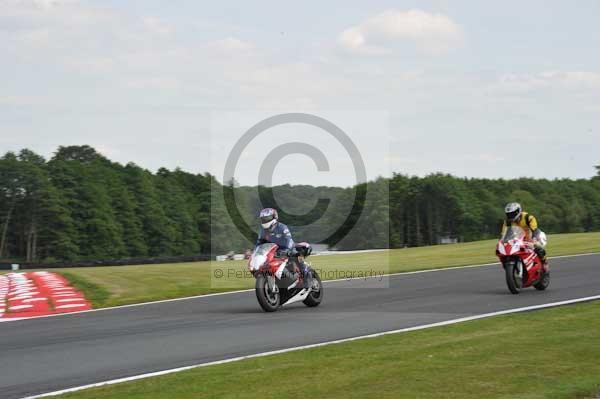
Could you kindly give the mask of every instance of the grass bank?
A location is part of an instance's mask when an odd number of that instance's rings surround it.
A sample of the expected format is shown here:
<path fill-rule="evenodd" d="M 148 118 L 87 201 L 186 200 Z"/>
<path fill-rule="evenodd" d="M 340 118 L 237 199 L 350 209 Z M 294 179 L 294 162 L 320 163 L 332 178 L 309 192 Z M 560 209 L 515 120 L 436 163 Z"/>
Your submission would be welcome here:
<path fill-rule="evenodd" d="M 309 392 L 311 397 L 345 398 L 415 398 L 430 399 L 445 398 L 476 399 L 483 398 L 595 398 L 600 392 L 600 301 L 534 312 L 503 316 L 414 332 L 387 336 L 192 370 L 175 374 L 79 392 L 59 397 L 63 399 L 151 399 L 248 398 L 265 397 L 302 398 Z"/>

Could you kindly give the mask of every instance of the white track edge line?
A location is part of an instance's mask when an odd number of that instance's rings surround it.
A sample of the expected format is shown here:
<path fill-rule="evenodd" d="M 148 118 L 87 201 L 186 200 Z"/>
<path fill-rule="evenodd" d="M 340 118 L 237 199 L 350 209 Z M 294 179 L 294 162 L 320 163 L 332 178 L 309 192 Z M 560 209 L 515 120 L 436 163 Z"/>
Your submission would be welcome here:
<path fill-rule="evenodd" d="M 146 302 L 116 306 L 72 312 L 47 315 L 24 318 L 0 318 L 0 323 L 7 322 L 25 320 L 32 320 L 53 317 L 67 316 L 71 315 L 112 310 L 149 305 L 172 302 L 204 298 L 209 297 L 242 293 L 254 291 L 254 288 L 240 290 L 230 291 L 169 299 Z M 391 277 L 395 276 L 436 272 L 469 268 L 483 267 L 495 265 L 499 265 L 499 262 L 481 264 L 457 266 L 411 271 L 392 273 L 383 275 L 385 277 Z M 382 275 L 373 276 L 366 276 L 347 278 L 342 278 L 322 281 L 325 284 L 362 279 L 375 278 L 381 278 Z M 600 255 L 600 252 L 587 253 L 568 255 L 564 255 L 551 257 L 548 259 L 553 259 L 568 258 L 586 256 Z"/>
<path fill-rule="evenodd" d="M 36 399 L 55 396 L 63 394 L 75 392 L 87 389 L 133 381 L 164 375 L 197 368 L 230 363 L 250 359 L 263 357 L 314 348 L 366 339 L 379 337 L 387 335 L 421 330 L 450 325 L 502 315 L 518 313 L 534 310 L 562 306 L 576 303 L 587 302 L 600 299 L 600 295 L 592 296 L 549 303 L 505 310 L 470 316 L 428 324 L 364 335 L 288 348 L 264 352 L 194 365 L 148 373 L 100 382 L 56 391 L 22 398 L 23 399 Z"/>

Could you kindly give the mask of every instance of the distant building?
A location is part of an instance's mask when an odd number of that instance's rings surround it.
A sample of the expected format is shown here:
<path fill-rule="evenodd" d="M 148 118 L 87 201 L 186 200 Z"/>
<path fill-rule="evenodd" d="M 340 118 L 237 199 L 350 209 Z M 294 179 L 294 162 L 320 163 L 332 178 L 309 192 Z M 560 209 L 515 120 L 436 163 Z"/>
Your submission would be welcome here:
<path fill-rule="evenodd" d="M 438 239 L 438 244 L 456 244 L 459 242 L 458 237 L 447 235 L 443 235 L 445 236 L 439 236 Z"/>
<path fill-rule="evenodd" d="M 311 244 L 311 245 L 313 249 L 313 253 L 316 253 L 328 251 L 329 249 L 328 245 L 324 244 Z"/>

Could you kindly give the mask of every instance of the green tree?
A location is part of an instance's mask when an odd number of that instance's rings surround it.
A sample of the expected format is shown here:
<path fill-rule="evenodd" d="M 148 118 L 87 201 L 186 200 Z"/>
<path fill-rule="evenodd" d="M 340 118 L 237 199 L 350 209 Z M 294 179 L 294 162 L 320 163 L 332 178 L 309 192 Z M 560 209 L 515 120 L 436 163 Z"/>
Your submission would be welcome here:
<path fill-rule="evenodd" d="M 153 176 L 150 172 L 130 163 L 125 168 L 125 178 L 136 204 L 135 211 L 142 223 L 144 235 L 144 241 L 148 249 L 148 254 L 152 256 L 171 255 L 175 253 L 175 249 L 174 238 L 176 233 L 171 222 L 167 217 L 161 204 L 160 195 L 154 184 Z"/>
<path fill-rule="evenodd" d="M 123 230 L 116 217 L 109 192 L 111 163 L 88 146 L 72 146 L 70 147 L 61 147 L 49 163 L 50 168 L 54 183 L 64 194 L 65 201 L 71 212 L 77 232 L 76 237 L 76 243 L 79 250 L 79 256 L 85 259 L 109 259 L 123 256 L 126 252 L 123 241 Z"/>
<path fill-rule="evenodd" d="M 450 235 L 467 241 L 495 237 L 504 217 L 503 206 L 508 201 L 520 201 L 526 210 L 536 215 L 543 229 L 551 233 L 600 230 L 600 165 L 596 166 L 597 176 L 590 179 L 466 179 L 438 173 L 422 177 L 395 174 L 389 179 L 383 178 L 355 187 L 317 187 L 289 184 L 273 187 L 274 198 L 261 198 L 256 188 L 235 184 L 225 187 L 209 174 L 191 174 L 178 169 L 171 171 L 164 168 L 152 173 L 133 164 L 124 166 L 110 161 L 89 146 L 60 147 L 49 161 L 25 148 L 17 154 L 9 152 L 0 158 L 0 258 L 25 260 L 67 260 L 218 253 L 249 248 L 255 239 L 241 234 L 225 207 L 223 192 L 228 189 L 240 213 L 239 217 L 253 229 L 258 229 L 256 214 L 262 206 L 282 207 L 288 215 L 284 221 L 292 228 L 296 241 L 319 242 L 342 226 L 348 233 L 329 241 L 341 249 L 396 247 L 436 244 L 441 236 Z M 362 214 L 351 212 L 357 189 L 367 193 Z M 316 220 L 309 220 L 307 214 L 317 203 L 324 215 Z M 329 198 L 329 205 L 316 202 L 318 198 Z"/>
<path fill-rule="evenodd" d="M 2 221 L 0 233 L 0 259 L 7 256 L 9 252 L 9 242 L 10 238 L 9 233 L 11 225 L 14 224 L 14 217 L 15 209 L 21 196 L 22 198 L 20 175 L 19 169 L 20 165 L 17 157 L 14 153 L 9 152 L 0 159 L 0 209 L 2 213 Z"/>

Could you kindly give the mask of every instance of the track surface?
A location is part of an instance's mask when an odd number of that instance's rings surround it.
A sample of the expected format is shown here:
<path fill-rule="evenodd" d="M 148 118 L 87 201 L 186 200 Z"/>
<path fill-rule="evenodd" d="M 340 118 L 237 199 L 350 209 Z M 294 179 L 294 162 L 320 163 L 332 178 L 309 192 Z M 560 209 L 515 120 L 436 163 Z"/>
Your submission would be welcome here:
<path fill-rule="evenodd" d="M 253 292 L 248 292 L 94 312 L 0 323 L 0 397 L 7 399 L 16 398 L 123 377 L 261 352 L 437 322 L 489 312 L 591 296 L 600 294 L 600 254 L 551 260 L 552 283 L 546 292 L 539 292 L 531 288 L 518 295 L 510 295 L 507 290 L 502 269 L 496 265 L 392 276 L 382 282 L 357 280 L 325 283 L 326 292 L 323 304 L 312 310 L 298 303 L 270 315 L 260 311 Z"/>

